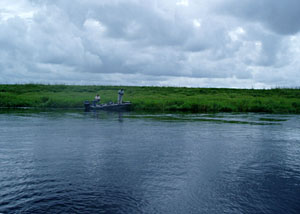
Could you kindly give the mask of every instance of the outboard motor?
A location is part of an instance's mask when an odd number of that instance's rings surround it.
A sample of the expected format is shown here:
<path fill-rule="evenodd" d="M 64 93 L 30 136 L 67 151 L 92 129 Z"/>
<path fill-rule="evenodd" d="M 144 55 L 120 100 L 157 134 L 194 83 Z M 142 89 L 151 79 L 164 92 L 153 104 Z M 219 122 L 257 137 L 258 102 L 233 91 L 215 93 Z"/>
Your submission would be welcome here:
<path fill-rule="evenodd" d="M 85 101 L 84 103 L 85 111 L 90 111 L 90 102 L 89 101 Z"/>

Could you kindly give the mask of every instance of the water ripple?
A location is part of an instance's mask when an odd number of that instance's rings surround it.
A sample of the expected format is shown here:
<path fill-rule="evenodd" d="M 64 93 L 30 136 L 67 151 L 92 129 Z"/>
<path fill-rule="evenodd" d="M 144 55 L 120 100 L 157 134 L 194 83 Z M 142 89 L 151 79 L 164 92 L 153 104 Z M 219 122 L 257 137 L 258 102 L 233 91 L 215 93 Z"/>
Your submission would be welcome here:
<path fill-rule="evenodd" d="M 300 134 L 300 117 L 288 115 L 244 114 L 171 114 L 153 115 L 100 113 L 66 112 L 59 113 L 55 112 L 31 113 L 0 114 L 0 213 L 23 213 L 27 214 L 42 213 L 50 214 L 61 213 L 297 213 L 300 209 Z"/>

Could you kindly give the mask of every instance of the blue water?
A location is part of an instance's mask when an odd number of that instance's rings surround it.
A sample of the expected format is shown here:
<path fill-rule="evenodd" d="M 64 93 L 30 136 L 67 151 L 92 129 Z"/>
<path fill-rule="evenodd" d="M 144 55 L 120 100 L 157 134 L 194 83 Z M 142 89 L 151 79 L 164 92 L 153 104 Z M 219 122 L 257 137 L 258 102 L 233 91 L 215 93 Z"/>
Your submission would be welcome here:
<path fill-rule="evenodd" d="M 60 213 L 266 213 L 300 213 L 300 115 L 233 114 L 190 114 L 186 115 L 174 114 L 165 114 L 159 115 L 128 113 L 86 113 L 78 111 L 66 112 L 54 112 L 11 111 L 0 113 L 0 213 L 47 213 L 51 214 Z"/>

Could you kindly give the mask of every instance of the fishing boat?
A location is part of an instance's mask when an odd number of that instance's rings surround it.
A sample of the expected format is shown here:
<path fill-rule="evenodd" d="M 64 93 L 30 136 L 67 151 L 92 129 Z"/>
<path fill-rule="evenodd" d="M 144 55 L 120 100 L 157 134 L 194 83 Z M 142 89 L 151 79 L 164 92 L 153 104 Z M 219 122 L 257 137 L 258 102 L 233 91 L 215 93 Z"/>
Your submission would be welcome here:
<path fill-rule="evenodd" d="M 129 111 L 131 106 L 131 102 L 123 102 L 120 104 L 115 103 L 111 102 L 103 104 L 96 104 L 95 102 L 85 101 L 84 104 L 85 111 L 98 110 L 115 111 Z"/>

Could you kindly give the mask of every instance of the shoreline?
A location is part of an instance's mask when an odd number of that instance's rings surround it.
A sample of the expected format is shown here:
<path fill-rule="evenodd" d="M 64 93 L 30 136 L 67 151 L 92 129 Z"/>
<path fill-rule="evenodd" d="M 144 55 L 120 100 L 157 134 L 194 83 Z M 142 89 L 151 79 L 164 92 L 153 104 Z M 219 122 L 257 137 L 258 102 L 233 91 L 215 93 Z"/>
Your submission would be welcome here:
<path fill-rule="evenodd" d="M 117 92 L 121 87 L 125 89 L 124 100 L 132 103 L 132 111 L 137 112 L 172 113 L 261 113 L 284 114 L 300 114 L 300 89 L 297 88 L 293 89 L 241 89 L 219 88 L 192 88 L 170 87 L 153 87 L 131 86 L 89 86 L 57 85 L 25 84 L 6 85 L 0 84 L 0 108 L 12 109 L 13 108 L 26 109 L 30 108 L 43 109 L 68 109 L 79 110 L 84 108 L 83 104 L 85 100 L 92 100 L 98 92 L 101 97 L 101 103 L 105 103 L 117 100 Z"/>

